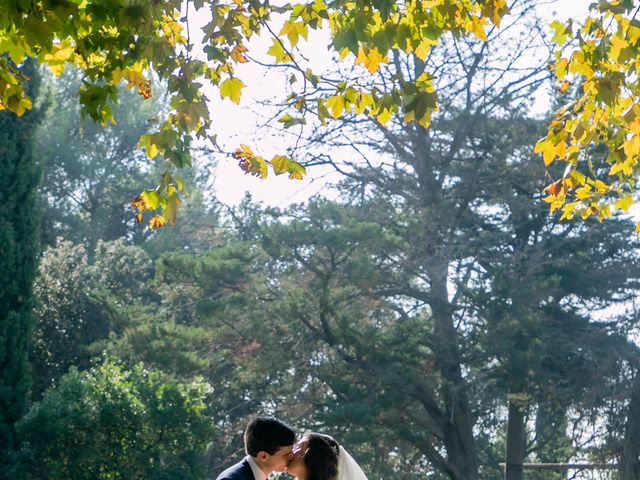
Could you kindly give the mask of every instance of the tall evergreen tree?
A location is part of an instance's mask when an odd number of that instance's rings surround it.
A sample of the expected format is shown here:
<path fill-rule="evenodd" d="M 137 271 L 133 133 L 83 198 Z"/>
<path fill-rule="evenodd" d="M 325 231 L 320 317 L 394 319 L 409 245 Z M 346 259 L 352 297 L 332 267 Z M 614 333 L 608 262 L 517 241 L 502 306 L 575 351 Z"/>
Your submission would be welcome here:
<path fill-rule="evenodd" d="M 38 117 L 37 111 L 32 110 L 19 117 L 12 112 L 0 111 L 0 203 L 2 207 L 0 211 L 0 442 L 1 462 L 6 461 L 6 456 L 16 445 L 14 425 L 26 410 L 29 385 L 27 354 L 32 315 L 32 283 L 35 276 L 38 252 L 37 234 L 40 220 L 36 190 L 39 178 L 38 164 L 32 154 L 32 137 Z M 27 62 L 22 69 L 24 75 L 36 78 L 35 63 Z M 37 80 L 31 80 L 31 94 L 35 95 Z"/>

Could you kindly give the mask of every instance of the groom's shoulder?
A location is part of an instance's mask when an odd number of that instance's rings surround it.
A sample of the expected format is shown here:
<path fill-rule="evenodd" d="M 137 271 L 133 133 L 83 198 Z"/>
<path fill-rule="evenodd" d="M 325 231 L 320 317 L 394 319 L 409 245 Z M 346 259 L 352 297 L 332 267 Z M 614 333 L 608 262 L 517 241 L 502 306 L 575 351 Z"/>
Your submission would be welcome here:
<path fill-rule="evenodd" d="M 255 480 L 250 466 L 246 459 L 243 460 L 232 466 L 228 468 L 218 475 L 217 480 Z"/>

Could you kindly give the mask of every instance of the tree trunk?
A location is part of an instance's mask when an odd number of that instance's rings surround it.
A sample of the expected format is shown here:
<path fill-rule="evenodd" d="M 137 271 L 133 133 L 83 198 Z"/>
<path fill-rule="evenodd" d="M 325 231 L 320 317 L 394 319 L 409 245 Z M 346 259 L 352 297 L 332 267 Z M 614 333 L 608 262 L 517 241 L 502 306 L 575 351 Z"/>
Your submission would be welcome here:
<path fill-rule="evenodd" d="M 537 407 L 535 430 L 535 436 L 537 437 L 535 454 L 539 462 L 548 464 L 565 463 L 569 461 L 573 450 L 570 439 L 567 435 L 566 409 L 562 406 L 556 407 L 543 403 L 539 403 Z M 549 474 L 549 480 L 563 479 L 567 478 L 566 471 L 560 471 L 556 474 Z"/>
<path fill-rule="evenodd" d="M 434 299 L 431 305 L 434 321 L 434 343 L 437 347 L 435 352 L 437 365 L 442 375 L 441 393 L 443 398 L 445 415 L 441 423 L 448 463 L 454 468 L 449 474 L 452 480 L 478 480 L 478 470 L 477 457 L 473 432 L 473 421 L 468 401 L 465 382 L 462 375 L 460 354 L 458 340 L 455 328 L 452 309 L 449 303 L 446 283 L 447 275 L 447 265 L 446 261 L 432 262 L 430 270 L 431 282 L 431 292 Z"/>
<path fill-rule="evenodd" d="M 506 445 L 506 459 L 505 480 L 522 480 L 523 476 L 523 465 L 525 454 L 526 436 L 524 411 L 512 401 L 509 401 L 508 412 L 507 440 Z"/>
<path fill-rule="evenodd" d="M 624 445 L 621 457 L 618 476 L 619 480 L 636 480 L 640 479 L 640 374 L 635 378 L 628 410 Z"/>

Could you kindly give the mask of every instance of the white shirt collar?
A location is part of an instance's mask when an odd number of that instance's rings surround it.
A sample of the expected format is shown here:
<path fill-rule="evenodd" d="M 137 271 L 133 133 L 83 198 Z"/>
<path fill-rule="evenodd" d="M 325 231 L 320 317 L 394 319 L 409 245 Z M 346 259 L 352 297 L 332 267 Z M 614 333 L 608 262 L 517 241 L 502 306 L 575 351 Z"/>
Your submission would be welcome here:
<path fill-rule="evenodd" d="M 252 456 L 248 455 L 247 456 L 246 458 L 252 470 L 255 480 L 265 480 L 268 478 L 265 474 L 259 467 Z"/>

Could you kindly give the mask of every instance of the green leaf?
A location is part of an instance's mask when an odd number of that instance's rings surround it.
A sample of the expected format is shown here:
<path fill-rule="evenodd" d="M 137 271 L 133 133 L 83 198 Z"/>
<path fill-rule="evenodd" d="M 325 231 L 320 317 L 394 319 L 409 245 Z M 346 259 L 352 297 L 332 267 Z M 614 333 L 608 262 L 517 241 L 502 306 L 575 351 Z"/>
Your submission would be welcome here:
<path fill-rule="evenodd" d="M 290 62 L 292 59 L 291 55 L 287 52 L 285 50 L 282 43 L 279 39 L 272 39 L 273 43 L 271 47 L 267 50 L 267 54 L 274 57 L 276 63 L 283 63 Z"/>
<path fill-rule="evenodd" d="M 296 125 L 302 125 L 306 124 L 306 119 L 304 118 L 299 118 L 293 117 L 289 114 L 286 114 L 278 120 L 278 122 L 283 123 L 284 129 L 289 128 Z"/>
<path fill-rule="evenodd" d="M 322 99 L 318 99 L 317 102 L 318 119 L 321 121 L 323 125 L 326 125 L 326 119 L 330 117 L 331 116 L 327 108 L 326 104 L 326 100 Z"/>
<path fill-rule="evenodd" d="M 156 157 L 159 152 L 158 147 L 154 140 L 155 135 L 142 135 L 138 143 L 138 147 L 146 150 L 147 157 L 151 160 Z"/>
<path fill-rule="evenodd" d="M 180 202 L 179 195 L 174 192 L 169 194 L 165 205 L 163 209 L 163 217 L 167 219 L 171 224 L 175 225 L 176 221 L 177 209 Z"/>
<path fill-rule="evenodd" d="M 148 210 L 155 210 L 159 206 L 161 201 L 161 197 L 157 190 L 144 190 L 140 195 L 144 201 L 146 206 Z"/>
<path fill-rule="evenodd" d="M 603 79 L 598 82 L 596 99 L 603 102 L 608 105 L 611 105 L 614 101 L 619 92 L 619 84 L 611 79 Z"/>
<path fill-rule="evenodd" d="M 550 25 L 554 32 L 554 37 L 553 35 L 552 41 L 560 45 L 564 45 L 568 38 L 571 33 L 571 26 L 565 24 L 558 20 L 554 20 Z"/>
<path fill-rule="evenodd" d="M 274 171 L 275 175 L 280 175 L 284 173 L 288 173 L 290 166 L 290 159 L 285 156 L 280 155 L 276 155 L 270 162 Z"/>
<path fill-rule="evenodd" d="M 298 162 L 289 159 L 288 169 L 287 170 L 290 179 L 296 179 L 301 180 L 306 173 L 306 168 Z"/>
<path fill-rule="evenodd" d="M 357 55 L 359 48 L 358 41 L 355 29 L 351 27 L 347 27 L 337 31 L 334 35 L 332 42 L 334 47 L 336 51 L 340 51 L 346 48 L 350 51 L 355 55 Z"/>
<path fill-rule="evenodd" d="M 253 173 L 263 179 L 267 178 L 268 174 L 268 165 L 265 159 L 259 156 L 254 156 L 251 160 L 251 164 L 252 164 L 251 168 Z"/>

